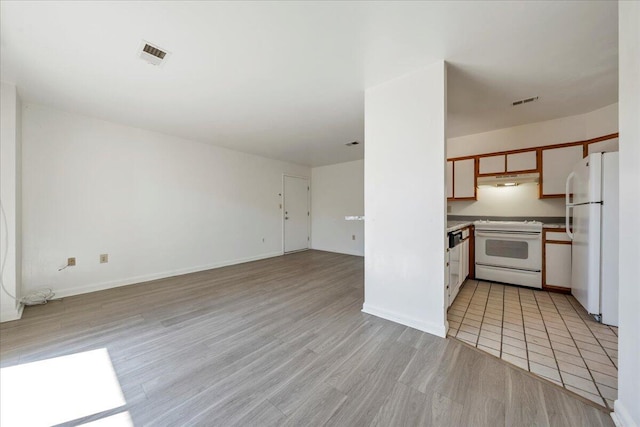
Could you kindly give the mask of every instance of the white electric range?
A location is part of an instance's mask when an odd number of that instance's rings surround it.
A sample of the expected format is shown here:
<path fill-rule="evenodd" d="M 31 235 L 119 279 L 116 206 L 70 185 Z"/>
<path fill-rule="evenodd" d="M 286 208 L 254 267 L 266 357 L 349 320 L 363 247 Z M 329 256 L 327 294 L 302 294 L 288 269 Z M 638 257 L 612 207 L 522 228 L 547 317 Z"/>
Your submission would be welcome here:
<path fill-rule="evenodd" d="M 480 220 L 474 222 L 475 230 L 475 275 L 477 279 L 485 280 L 538 288 L 542 288 L 542 223 L 537 221 L 498 221 Z"/>

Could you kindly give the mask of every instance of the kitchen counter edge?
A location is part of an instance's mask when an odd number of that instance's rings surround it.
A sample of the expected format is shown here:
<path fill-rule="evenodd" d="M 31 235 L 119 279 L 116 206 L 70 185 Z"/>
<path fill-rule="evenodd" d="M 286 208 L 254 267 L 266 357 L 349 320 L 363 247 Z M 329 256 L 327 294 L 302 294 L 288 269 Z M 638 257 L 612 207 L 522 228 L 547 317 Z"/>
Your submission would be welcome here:
<path fill-rule="evenodd" d="M 462 229 L 474 224 L 473 223 L 472 221 L 447 221 L 447 227 L 446 232 L 450 232 Z"/>

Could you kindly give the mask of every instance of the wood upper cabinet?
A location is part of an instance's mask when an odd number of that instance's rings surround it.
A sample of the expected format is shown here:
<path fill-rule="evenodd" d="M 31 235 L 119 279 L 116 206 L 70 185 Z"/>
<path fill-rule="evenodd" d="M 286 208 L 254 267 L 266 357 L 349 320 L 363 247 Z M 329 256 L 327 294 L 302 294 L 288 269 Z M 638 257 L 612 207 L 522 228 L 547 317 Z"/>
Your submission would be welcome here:
<path fill-rule="evenodd" d="M 537 151 L 535 150 L 521 152 L 502 154 L 490 156 L 483 156 L 479 157 L 479 175 L 488 175 L 519 172 L 526 171 L 533 171 L 537 170 Z"/>
<path fill-rule="evenodd" d="M 449 199 L 453 198 L 453 161 L 448 161 L 446 162 L 447 170 L 447 198 Z"/>
<path fill-rule="evenodd" d="M 452 200 L 464 199 L 469 200 L 476 200 L 476 187 L 475 158 L 468 158 L 470 159 L 456 160 L 452 162 L 452 177 L 453 185 L 451 185 L 451 181 L 449 181 L 448 187 L 453 187 L 453 194 L 449 196 L 449 188 L 448 191 L 448 198 Z M 449 177 L 449 164 L 447 167 L 447 173 Z"/>
<path fill-rule="evenodd" d="M 481 157 L 479 159 L 479 174 L 483 175 L 486 174 L 500 174 L 506 172 L 506 162 L 505 155 L 504 154 L 500 155 Z"/>
<path fill-rule="evenodd" d="M 507 172 L 512 172 L 533 171 L 537 170 L 537 151 L 535 150 L 523 152 L 510 154 L 506 154 L 506 166 Z"/>
<path fill-rule="evenodd" d="M 542 198 L 549 197 L 565 197 L 565 187 L 566 179 L 572 170 L 575 164 L 583 158 L 583 145 L 572 145 L 570 146 L 548 149 L 542 149 L 542 164 L 541 189 L 540 193 Z"/>
<path fill-rule="evenodd" d="M 530 148 L 498 152 L 457 158 L 447 159 L 447 200 L 477 200 L 476 184 L 478 176 L 507 175 L 518 173 L 540 173 L 539 194 L 541 198 L 557 198 L 565 196 L 565 189 L 566 179 L 577 162 L 587 155 L 596 152 L 607 152 L 618 151 L 618 134 L 616 133 L 588 140 Z"/>

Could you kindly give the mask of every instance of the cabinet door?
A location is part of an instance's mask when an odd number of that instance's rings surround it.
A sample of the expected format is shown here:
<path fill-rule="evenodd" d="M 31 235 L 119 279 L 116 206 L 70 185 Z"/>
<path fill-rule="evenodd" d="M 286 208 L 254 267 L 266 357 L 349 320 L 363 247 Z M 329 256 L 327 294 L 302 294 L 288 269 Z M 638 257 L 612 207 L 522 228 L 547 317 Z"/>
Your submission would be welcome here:
<path fill-rule="evenodd" d="M 455 161 L 453 173 L 454 175 L 454 184 L 453 197 L 457 199 L 460 198 L 475 198 L 475 159 L 468 159 L 464 160 Z"/>
<path fill-rule="evenodd" d="M 452 302 L 455 297 L 457 288 L 460 280 L 459 272 L 460 264 L 460 251 L 461 247 L 459 245 L 455 247 L 450 249 L 449 254 L 449 289 L 450 299 Z"/>
<path fill-rule="evenodd" d="M 449 267 L 449 249 L 446 249 L 445 256 L 445 282 L 444 286 L 445 298 L 445 307 L 447 307 L 448 308 L 451 304 L 450 294 L 449 277 L 450 272 Z M 445 245 L 448 246 L 448 239 L 445 239 Z"/>
<path fill-rule="evenodd" d="M 542 150 L 542 197 L 557 196 L 555 197 L 564 196 L 566 179 L 572 170 L 574 165 L 583 158 L 583 146 L 580 145 L 551 149 Z"/>
<path fill-rule="evenodd" d="M 447 161 L 447 198 L 453 198 L 454 194 L 453 193 L 453 161 Z"/>
<path fill-rule="evenodd" d="M 515 172 L 522 171 L 533 170 L 537 169 L 537 151 L 527 151 L 529 152 L 516 153 L 507 155 L 507 172 Z"/>
<path fill-rule="evenodd" d="M 499 156 L 479 157 L 479 174 L 490 174 L 494 173 L 497 174 L 505 172 L 505 155 L 497 155 Z"/>
<path fill-rule="evenodd" d="M 619 138 L 613 138 L 595 143 L 593 143 L 588 145 L 588 154 L 599 152 L 615 152 L 619 151 Z"/>
<path fill-rule="evenodd" d="M 462 257 L 461 255 L 462 261 L 461 260 L 462 268 L 462 273 L 461 275 L 462 279 L 462 283 L 468 277 L 469 273 L 469 238 L 462 243 Z"/>
<path fill-rule="evenodd" d="M 459 278 L 457 286 L 458 290 L 466 278 L 464 274 L 465 270 L 464 266 L 466 260 L 465 253 L 465 242 L 463 242 L 459 245 L 460 249 L 460 262 L 458 267 L 459 269 Z"/>
<path fill-rule="evenodd" d="M 466 242 L 466 253 L 465 272 L 465 278 L 469 277 L 470 271 L 470 254 L 471 250 L 470 249 L 471 241 L 469 238 Z"/>
<path fill-rule="evenodd" d="M 545 243 L 545 254 L 546 274 L 545 285 L 558 287 L 571 288 L 571 244 L 561 244 Z"/>

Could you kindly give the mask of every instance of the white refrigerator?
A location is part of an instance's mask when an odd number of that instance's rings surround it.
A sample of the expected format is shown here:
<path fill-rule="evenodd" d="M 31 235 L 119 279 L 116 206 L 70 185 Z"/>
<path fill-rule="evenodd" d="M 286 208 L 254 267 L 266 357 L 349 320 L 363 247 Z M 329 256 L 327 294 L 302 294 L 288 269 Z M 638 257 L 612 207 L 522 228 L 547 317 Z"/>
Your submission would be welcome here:
<path fill-rule="evenodd" d="M 619 239 L 618 218 L 618 152 L 612 153 L 593 153 L 576 164 L 567 179 L 566 186 L 566 221 L 567 233 L 572 240 L 572 294 L 590 314 L 603 323 L 618 326 L 618 243 Z"/>

